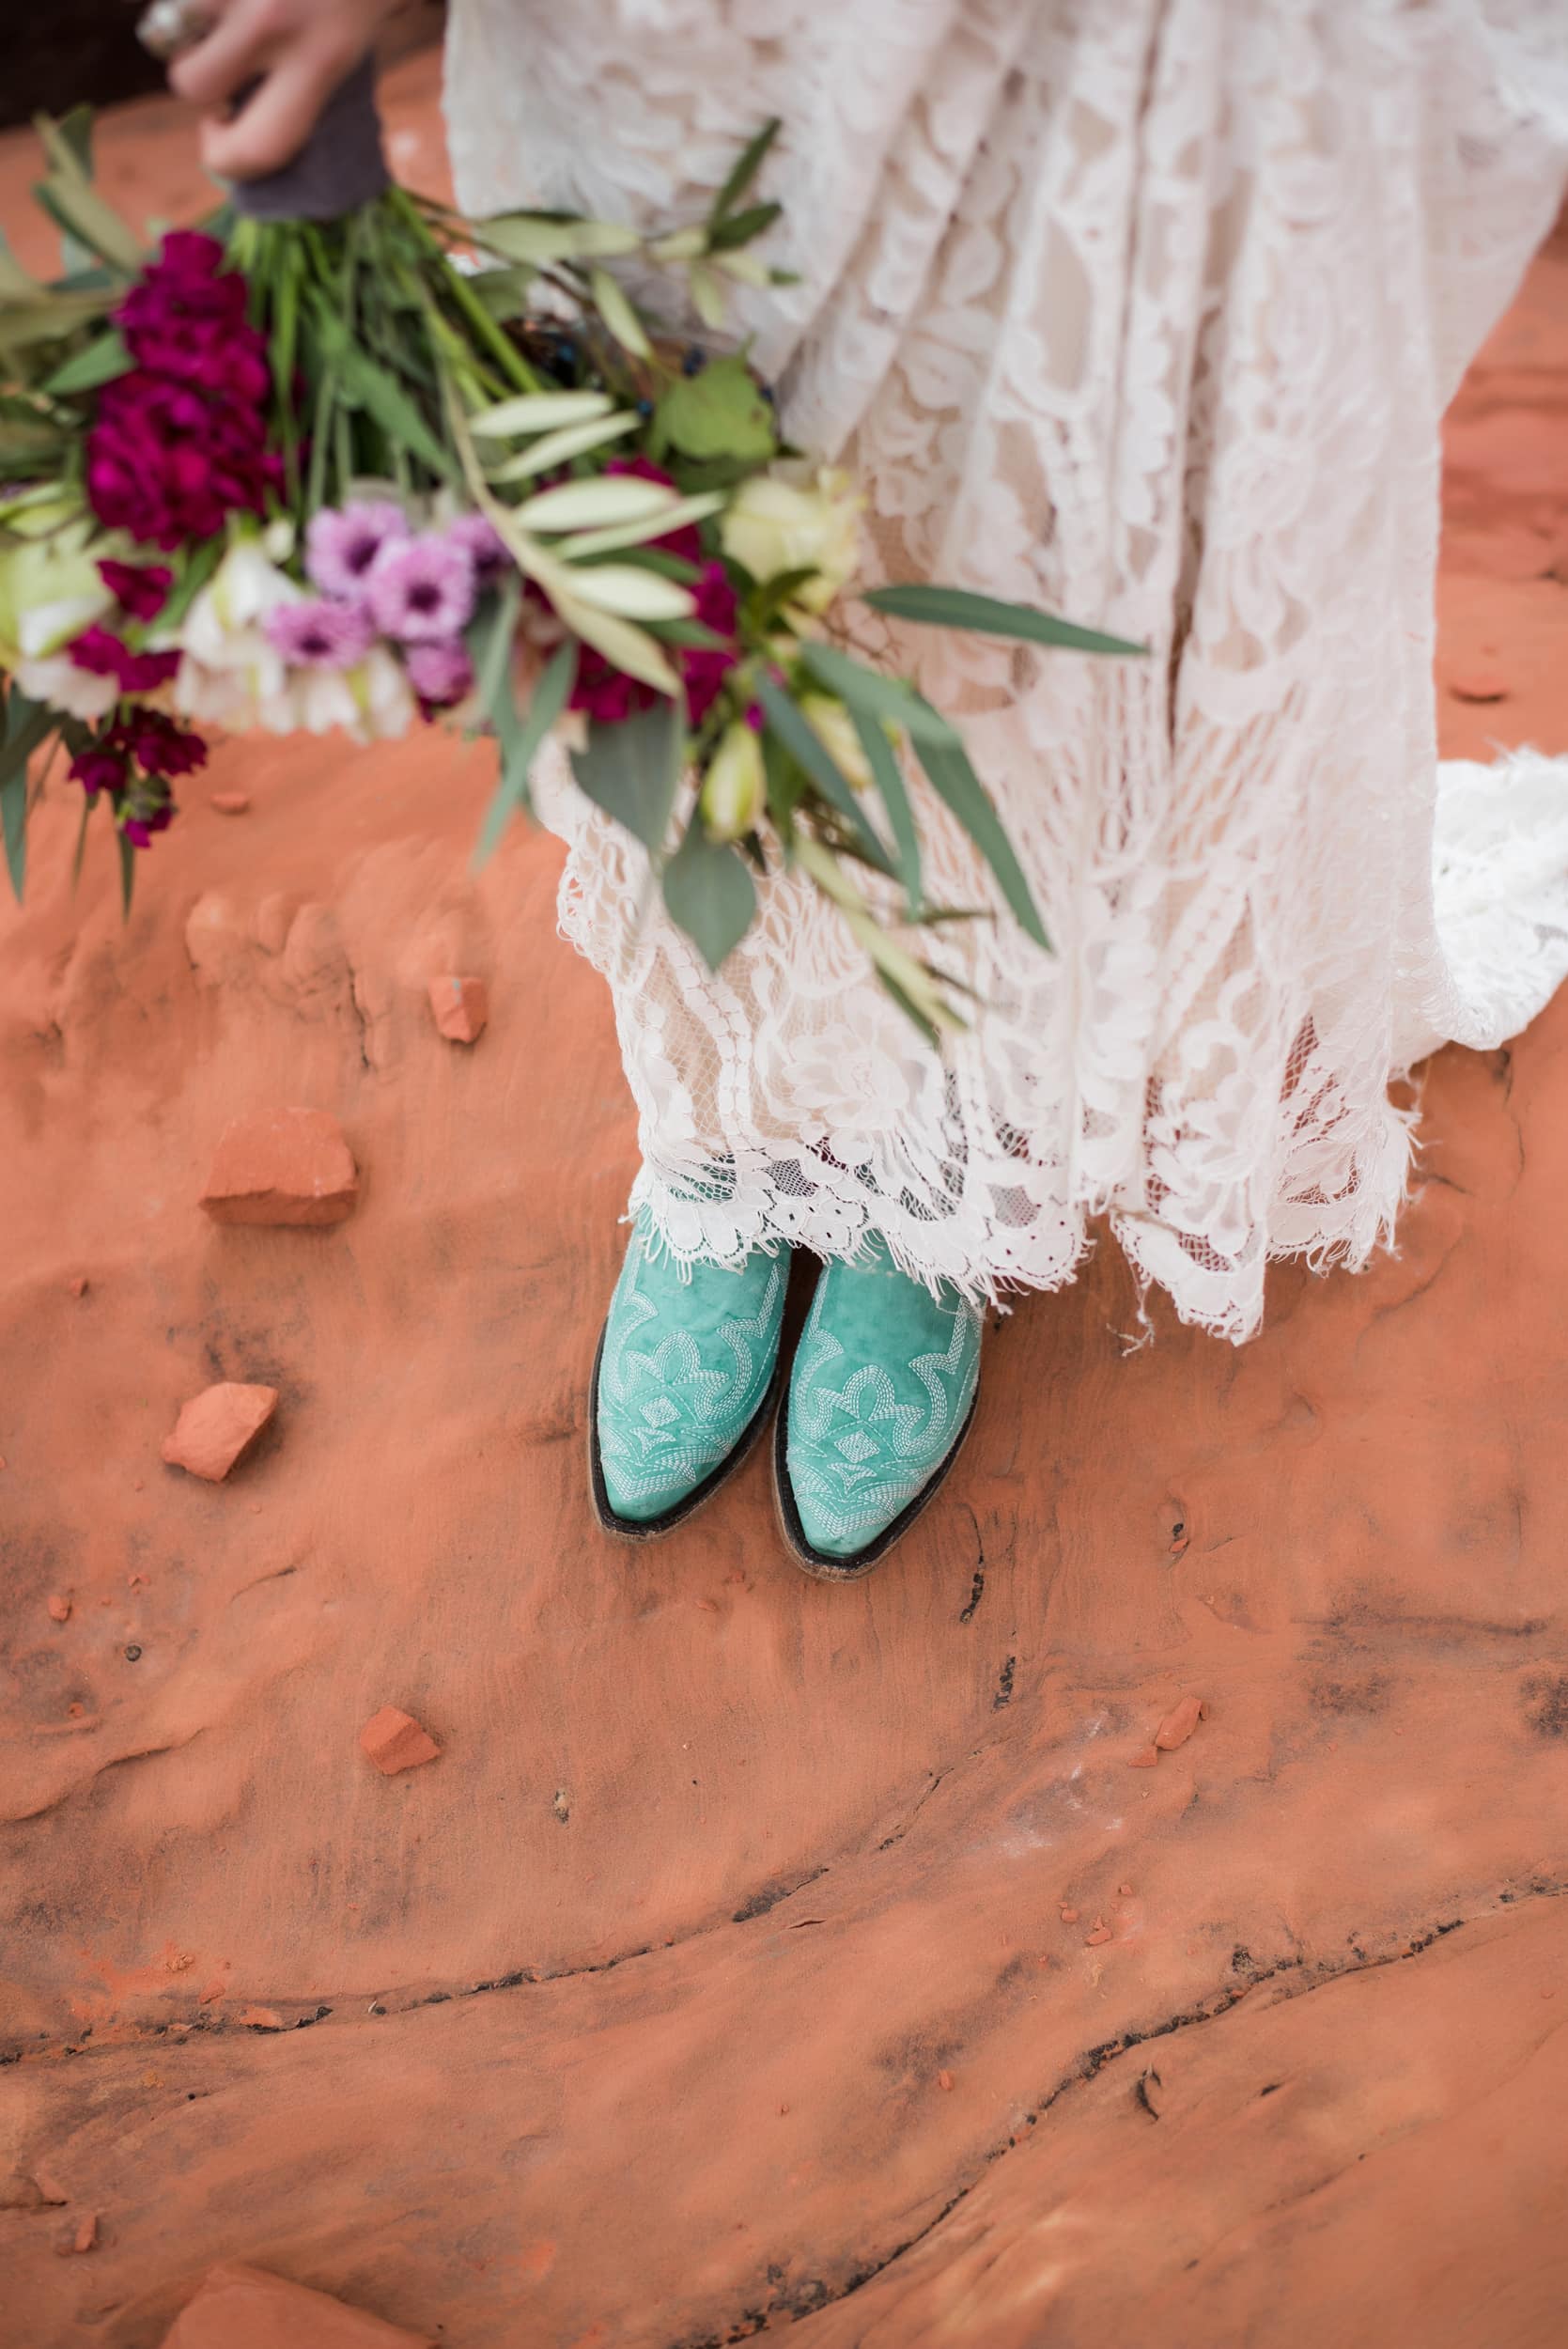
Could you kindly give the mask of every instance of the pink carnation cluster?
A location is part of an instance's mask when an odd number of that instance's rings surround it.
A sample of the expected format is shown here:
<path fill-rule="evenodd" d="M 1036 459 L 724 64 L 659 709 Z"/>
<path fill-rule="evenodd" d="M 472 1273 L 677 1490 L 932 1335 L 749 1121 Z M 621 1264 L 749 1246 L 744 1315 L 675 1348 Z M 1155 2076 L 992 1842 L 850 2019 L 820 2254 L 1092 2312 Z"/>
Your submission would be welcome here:
<path fill-rule="evenodd" d="M 86 490 L 93 511 L 103 524 L 166 551 L 211 537 L 232 511 L 262 513 L 281 484 L 281 460 L 267 446 L 266 400 L 271 381 L 264 338 L 246 319 L 248 291 L 243 275 L 223 268 L 223 248 L 214 239 L 192 232 L 175 232 L 164 238 L 160 259 L 146 271 L 115 315 L 133 366 L 101 390 L 86 449 Z"/>
<path fill-rule="evenodd" d="M 168 782 L 204 767 L 208 754 L 204 740 L 161 713 L 142 708 L 106 730 L 73 760 L 70 770 L 92 801 L 101 791 L 109 794 L 120 832 L 133 847 L 147 848 L 152 834 L 167 828 L 175 812 Z"/>
<path fill-rule="evenodd" d="M 342 670 L 363 660 L 379 635 L 398 646 L 411 684 L 427 714 L 459 703 L 473 688 L 474 671 L 462 636 L 481 593 L 511 560 L 492 526 L 480 515 L 462 515 L 438 530 L 414 531 L 400 506 L 386 500 L 363 500 L 315 514 L 306 533 L 305 568 L 318 596 L 274 608 L 263 624 L 269 639 L 291 664 Z"/>
<path fill-rule="evenodd" d="M 685 646 L 675 649 L 675 660 L 683 680 L 690 722 L 698 725 L 713 704 L 739 655 L 735 637 L 737 616 L 737 599 L 722 561 L 703 562 L 700 534 L 694 526 L 686 526 L 652 542 L 661 550 L 700 568 L 691 589 L 695 605 L 693 617 L 726 642 L 720 647 Z M 568 707 L 601 723 L 618 723 L 649 708 L 660 698 L 655 689 L 618 671 L 598 651 L 582 645 Z M 640 457 L 613 461 L 605 469 L 612 474 L 628 474 L 675 488 L 671 476 L 649 459 Z"/>

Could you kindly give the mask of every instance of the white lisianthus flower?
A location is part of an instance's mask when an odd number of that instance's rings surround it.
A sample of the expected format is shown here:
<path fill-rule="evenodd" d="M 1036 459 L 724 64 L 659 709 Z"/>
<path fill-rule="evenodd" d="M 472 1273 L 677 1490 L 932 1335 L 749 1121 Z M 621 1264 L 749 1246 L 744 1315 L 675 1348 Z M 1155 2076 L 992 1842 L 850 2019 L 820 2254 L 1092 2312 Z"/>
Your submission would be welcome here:
<path fill-rule="evenodd" d="M 813 475 L 784 466 L 745 482 L 722 518 L 721 536 L 724 552 L 761 583 L 794 570 L 811 569 L 817 575 L 796 589 L 791 602 L 815 615 L 825 611 L 858 568 L 862 498 L 848 473 L 825 467 Z"/>
<path fill-rule="evenodd" d="M 0 667 L 14 669 L 22 659 L 46 660 L 114 608 L 116 599 L 99 573 L 98 557 L 105 550 L 93 518 L 73 502 L 56 500 L 8 508 L 4 527 L 17 536 L 0 550 Z"/>
<path fill-rule="evenodd" d="M 20 660 L 14 671 L 15 683 L 31 700 L 85 722 L 93 722 L 107 714 L 120 695 L 115 677 L 91 674 L 80 668 L 67 657 L 62 655 L 47 658 Z"/>
<path fill-rule="evenodd" d="M 358 718 L 350 729 L 361 741 L 398 739 L 411 729 L 417 715 L 417 703 L 401 663 L 387 646 L 378 644 L 359 666 L 344 674 L 357 705 Z"/>
<path fill-rule="evenodd" d="M 728 726 L 707 769 L 700 794 L 700 810 L 709 836 L 720 841 L 736 841 L 753 829 L 766 806 L 766 775 L 761 742 L 753 728 L 741 720 Z"/>
<path fill-rule="evenodd" d="M 207 586 L 195 597 L 177 633 L 183 659 L 174 686 L 175 708 L 191 719 L 240 732 L 259 724 L 283 732 L 293 730 L 292 718 L 282 723 L 289 675 L 283 658 L 268 639 L 261 623 L 278 605 L 302 599 L 303 591 L 272 562 L 258 540 L 245 537 L 231 546 Z"/>

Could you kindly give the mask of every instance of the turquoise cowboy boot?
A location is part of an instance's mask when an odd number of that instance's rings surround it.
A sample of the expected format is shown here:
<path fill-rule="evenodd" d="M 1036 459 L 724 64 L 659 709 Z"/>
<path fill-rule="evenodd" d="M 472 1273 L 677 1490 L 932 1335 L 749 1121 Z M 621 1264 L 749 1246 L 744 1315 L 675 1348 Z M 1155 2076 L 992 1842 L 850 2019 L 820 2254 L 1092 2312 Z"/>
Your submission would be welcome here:
<path fill-rule="evenodd" d="M 594 1369 L 590 1419 L 590 1474 L 595 1509 L 604 1529 L 626 1538 L 645 1539 L 671 1531 L 702 1505 L 744 1460 L 765 1426 L 777 1386 L 780 1330 L 790 1259 L 787 1252 L 753 1253 L 738 1271 L 700 1264 L 685 1271 L 638 1221 L 611 1304 Z"/>
<path fill-rule="evenodd" d="M 897 1269 L 879 1237 L 857 1262 L 830 1262 L 819 1282 L 793 1368 L 786 1408 L 780 1415 L 775 1444 L 775 1485 L 785 1538 L 800 1565 L 822 1579 L 847 1580 L 870 1571 L 935 1495 L 970 1428 L 978 1384 L 982 1325 L 980 1312 L 945 1283 L 939 1298 Z"/>

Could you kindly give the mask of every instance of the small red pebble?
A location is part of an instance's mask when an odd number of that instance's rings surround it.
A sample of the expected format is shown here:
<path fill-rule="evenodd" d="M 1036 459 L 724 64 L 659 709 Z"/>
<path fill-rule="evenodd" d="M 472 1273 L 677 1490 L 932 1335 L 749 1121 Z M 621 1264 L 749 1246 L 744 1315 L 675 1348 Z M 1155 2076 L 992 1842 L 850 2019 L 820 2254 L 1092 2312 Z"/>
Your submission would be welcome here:
<path fill-rule="evenodd" d="M 955 2084 L 953 2072 L 944 2068 L 938 2073 L 937 2084 L 941 2091 L 950 2092 Z"/>
<path fill-rule="evenodd" d="M 209 804 L 219 813 L 226 815 L 240 815 L 248 812 L 252 803 L 250 796 L 242 791 L 226 790 L 209 793 Z"/>
<path fill-rule="evenodd" d="M 50 1595 L 47 1604 L 48 1612 L 54 1621 L 62 1625 L 70 1620 L 72 1612 L 72 1603 L 70 1597 L 61 1594 Z"/>
<path fill-rule="evenodd" d="M 381 1774 L 392 1775 L 432 1761 L 440 1756 L 442 1750 L 414 1719 L 396 1707 L 388 1706 L 379 1711 L 361 1732 L 359 1741 L 362 1750 Z"/>
<path fill-rule="evenodd" d="M 1063 1906 L 1060 1911 L 1061 1921 L 1066 1923 L 1073 1923 L 1079 1921 L 1080 1913 L 1078 1908 L 1070 1906 Z"/>
<path fill-rule="evenodd" d="M 430 980 L 427 993 L 438 1032 L 448 1040 L 467 1045 L 474 1043 L 487 1026 L 489 1012 L 487 983 L 477 977 L 444 974 Z"/>
<path fill-rule="evenodd" d="M 69 1718 L 75 1719 L 85 1718 L 85 1707 L 81 1702 L 77 1701 L 70 1703 L 67 1709 Z"/>
<path fill-rule="evenodd" d="M 175 1427 L 162 1448 L 163 1462 L 210 1482 L 223 1481 L 271 1420 L 278 1400 L 277 1391 L 266 1386 L 224 1382 L 211 1387 L 184 1406 Z"/>
<path fill-rule="evenodd" d="M 1100 1922 L 1086 1937 L 1086 1946 L 1096 1946 L 1110 1942 L 1113 1937 L 1111 1928 Z"/>
<path fill-rule="evenodd" d="M 1155 1747 L 1151 1745 L 1129 1758 L 1128 1766 L 1137 1768 L 1153 1768 L 1157 1765 L 1158 1755 Z"/>
<path fill-rule="evenodd" d="M 340 1222 L 352 1212 L 358 1197 L 358 1174 L 337 1120 L 322 1111 L 287 1108 L 232 1120 L 220 1139 L 200 1205 L 212 1219 L 224 1224 L 320 1227 Z"/>
<path fill-rule="evenodd" d="M 788 2103 L 782 2103 L 777 2107 L 779 2117 L 787 2116 L 791 2108 Z"/>
<path fill-rule="evenodd" d="M 214 2002 L 225 1995 L 227 1985 L 222 1976 L 215 1976 L 204 1986 L 199 1995 L 198 2003 L 204 2006 Z"/>
<path fill-rule="evenodd" d="M 238 2018 L 241 2026 L 267 2031 L 282 2030 L 285 2027 L 283 2019 L 275 2011 L 258 2006 L 251 2006 L 244 2010 Z"/>
<path fill-rule="evenodd" d="M 98 2218 L 96 2213 L 90 2213 L 84 2216 L 77 2226 L 72 2247 L 74 2252 L 81 2254 L 88 2252 L 96 2247 L 98 2236 Z"/>
<path fill-rule="evenodd" d="M 133 1596 L 139 1595 L 148 1587 L 148 1578 L 139 1573 L 133 1572 L 127 1577 L 127 1586 Z"/>
<path fill-rule="evenodd" d="M 1190 1737 L 1206 1711 L 1204 1700 L 1189 1695 L 1182 1698 L 1167 1715 L 1155 1733 L 1154 1746 L 1162 1750 L 1174 1750 Z"/>
<path fill-rule="evenodd" d="M 1133 1896 L 1133 1887 L 1128 1883 L 1121 1883 L 1117 1889 L 1119 1897 L 1128 1898 Z"/>
<path fill-rule="evenodd" d="M 89 1284 L 87 1278 L 82 1275 L 72 1276 L 69 1285 L 71 1296 L 79 1299 L 85 1296 L 87 1291 Z"/>
<path fill-rule="evenodd" d="M 1450 682 L 1449 692 L 1454 699 L 1467 703 L 1497 703 L 1507 698 L 1512 689 L 1510 679 L 1496 672 L 1479 670 L 1458 674 Z"/>

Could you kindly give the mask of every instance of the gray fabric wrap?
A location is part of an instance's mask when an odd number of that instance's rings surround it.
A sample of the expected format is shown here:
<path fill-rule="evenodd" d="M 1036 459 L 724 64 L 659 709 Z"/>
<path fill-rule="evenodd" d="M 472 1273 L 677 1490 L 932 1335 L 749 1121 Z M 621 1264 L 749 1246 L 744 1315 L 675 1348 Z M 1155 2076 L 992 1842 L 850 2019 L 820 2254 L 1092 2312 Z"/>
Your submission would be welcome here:
<path fill-rule="evenodd" d="M 375 93 L 375 61 L 368 55 L 342 83 L 327 105 L 306 145 L 288 165 L 267 177 L 235 184 L 232 193 L 235 208 L 243 215 L 259 221 L 300 220 L 325 222 L 338 219 L 379 195 L 389 183 Z"/>

